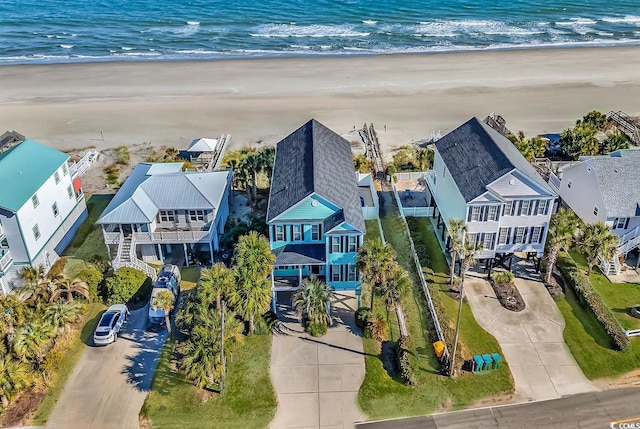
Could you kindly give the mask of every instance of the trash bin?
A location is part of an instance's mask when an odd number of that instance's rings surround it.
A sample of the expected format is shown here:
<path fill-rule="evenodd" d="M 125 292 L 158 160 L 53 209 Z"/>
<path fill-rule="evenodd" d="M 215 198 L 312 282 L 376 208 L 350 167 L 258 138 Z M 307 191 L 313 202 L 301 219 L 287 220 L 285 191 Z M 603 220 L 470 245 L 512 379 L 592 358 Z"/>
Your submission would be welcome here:
<path fill-rule="evenodd" d="M 437 357 L 440 358 L 441 358 L 444 352 L 445 347 L 443 342 L 441 341 L 437 341 L 433 343 L 434 350 Z"/>
<path fill-rule="evenodd" d="M 496 353 L 492 354 L 493 364 L 492 366 L 494 370 L 500 368 L 500 364 L 502 361 L 502 359 L 499 353 Z"/>
<path fill-rule="evenodd" d="M 475 355 L 473 356 L 474 366 L 474 372 L 477 372 L 482 371 L 485 369 L 484 366 L 484 361 L 481 355 Z"/>
<path fill-rule="evenodd" d="M 492 368 L 493 359 L 492 358 L 490 354 L 483 354 L 482 356 L 484 363 L 484 369 L 487 370 L 491 370 Z"/>

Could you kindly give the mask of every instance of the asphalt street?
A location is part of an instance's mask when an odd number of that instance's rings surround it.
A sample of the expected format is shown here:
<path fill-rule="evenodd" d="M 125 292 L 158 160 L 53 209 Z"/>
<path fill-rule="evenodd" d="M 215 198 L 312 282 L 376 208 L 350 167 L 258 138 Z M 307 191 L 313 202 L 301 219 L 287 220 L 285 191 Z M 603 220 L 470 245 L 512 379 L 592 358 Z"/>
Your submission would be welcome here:
<path fill-rule="evenodd" d="M 634 387 L 598 392 L 587 393 L 545 401 L 476 409 L 412 418 L 362 423 L 355 425 L 359 429 L 412 429 L 471 428 L 582 428 L 586 429 L 597 428 L 640 428 L 640 387 Z"/>
<path fill-rule="evenodd" d="M 156 333 L 146 331 L 148 307 L 140 309 L 132 312 L 127 322 L 122 328 L 119 339 L 114 343 L 104 347 L 87 346 L 69 379 L 47 423 L 46 428 L 85 429 L 96 428 L 139 429 L 138 415 L 150 388 L 153 377 L 167 334 L 166 328 Z"/>

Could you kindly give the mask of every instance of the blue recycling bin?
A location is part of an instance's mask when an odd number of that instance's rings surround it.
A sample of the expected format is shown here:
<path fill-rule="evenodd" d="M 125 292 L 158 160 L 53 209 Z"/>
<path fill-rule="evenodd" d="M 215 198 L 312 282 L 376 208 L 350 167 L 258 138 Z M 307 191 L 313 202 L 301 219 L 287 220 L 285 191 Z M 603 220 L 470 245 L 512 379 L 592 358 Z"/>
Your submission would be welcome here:
<path fill-rule="evenodd" d="M 499 369 L 502 361 L 502 359 L 499 353 L 495 353 L 493 354 L 492 355 L 493 363 L 492 368 L 495 369 Z"/>
<path fill-rule="evenodd" d="M 479 355 L 475 355 L 473 356 L 474 366 L 474 372 L 477 372 L 482 371 L 485 369 L 484 366 L 484 359 Z"/>
<path fill-rule="evenodd" d="M 484 368 L 485 370 L 489 370 L 493 368 L 492 367 L 493 360 L 490 354 L 483 354 L 482 356 L 484 363 Z"/>

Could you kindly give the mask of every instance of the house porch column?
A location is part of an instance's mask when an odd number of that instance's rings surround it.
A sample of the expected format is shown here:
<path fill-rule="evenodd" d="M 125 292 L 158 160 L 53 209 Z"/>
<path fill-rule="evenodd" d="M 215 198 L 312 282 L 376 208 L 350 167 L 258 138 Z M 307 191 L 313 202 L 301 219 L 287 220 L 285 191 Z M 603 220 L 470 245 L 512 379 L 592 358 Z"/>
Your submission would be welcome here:
<path fill-rule="evenodd" d="M 186 243 L 183 243 L 183 247 L 185 259 L 185 264 L 188 268 L 189 267 L 188 254 L 187 250 L 187 246 Z"/>
<path fill-rule="evenodd" d="M 164 259 L 162 251 L 162 247 L 160 243 L 157 243 L 157 248 L 159 256 L 160 259 L 162 263 L 164 263 Z"/>
<path fill-rule="evenodd" d="M 214 256 L 213 249 L 213 245 L 211 242 L 209 243 L 210 251 L 211 265 L 215 264 L 214 263 Z"/>
<path fill-rule="evenodd" d="M 275 313 L 277 309 L 277 293 L 275 289 L 274 271 L 273 268 L 271 272 L 271 276 L 272 302 L 272 311 Z"/>
<path fill-rule="evenodd" d="M 302 265 L 299 265 L 298 268 L 298 278 L 299 282 L 298 286 L 300 286 L 302 282 Z"/>

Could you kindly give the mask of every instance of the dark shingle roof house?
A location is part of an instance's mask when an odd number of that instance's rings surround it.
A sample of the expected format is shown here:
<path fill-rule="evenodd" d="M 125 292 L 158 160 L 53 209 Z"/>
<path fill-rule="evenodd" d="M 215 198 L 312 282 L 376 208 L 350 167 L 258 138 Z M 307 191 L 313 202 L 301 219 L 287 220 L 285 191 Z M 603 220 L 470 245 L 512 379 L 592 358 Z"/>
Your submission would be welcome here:
<path fill-rule="evenodd" d="M 325 231 L 346 222 L 364 233 L 365 226 L 354 168 L 350 143 L 315 119 L 311 120 L 290 134 L 277 144 L 276 154 L 266 221 L 270 222 L 290 208 L 310 195 L 315 193 L 342 209 L 326 220 Z"/>

